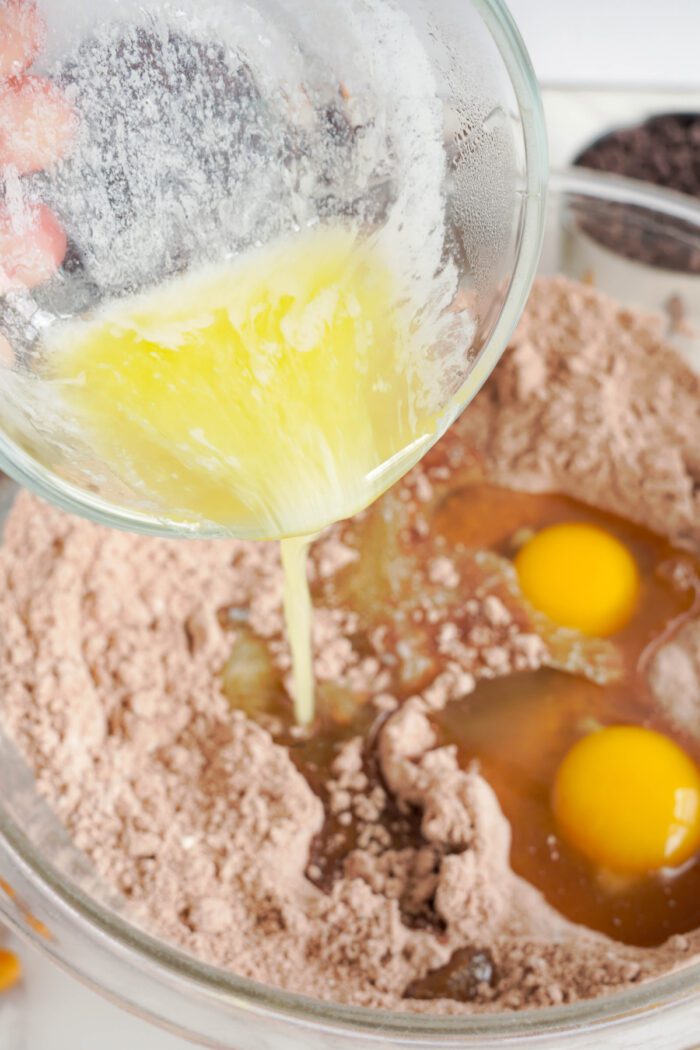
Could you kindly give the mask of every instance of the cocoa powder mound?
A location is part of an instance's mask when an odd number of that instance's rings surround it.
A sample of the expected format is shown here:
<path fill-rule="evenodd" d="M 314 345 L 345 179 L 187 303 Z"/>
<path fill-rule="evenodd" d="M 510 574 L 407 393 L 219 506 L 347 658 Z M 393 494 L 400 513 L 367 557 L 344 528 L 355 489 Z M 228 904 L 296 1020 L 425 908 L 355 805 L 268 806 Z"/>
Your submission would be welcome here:
<path fill-rule="evenodd" d="M 228 702 L 221 676 L 237 638 L 263 640 L 280 675 L 289 674 L 289 656 L 282 629 L 280 568 L 276 546 L 233 541 L 179 542 L 119 534 L 66 515 L 23 493 L 11 513 L 0 555 L 0 700 L 4 727 L 36 775 L 36 785 L 128 918 L 192 954 L 247 977 L 317 997 L 373 1007 L 455 1013 L 567 1003 L 609 992 L 689 962 L 700 954 L 700 933 L 674 938 L 657 950 L 629 947 L 567 922 L 509 868 L 510 830 L 492 790 L 476 768 L 461 769 L 454 748 L 438 746 L 429 713 L 473 688 L 477 679 L 547 662 L 547 647 L 496 592 L 476 592 L 457 604 L 459 620 L 432 598 L 464 589 L 463 563 L 443 549 L 428 560 L 412 622 L 372 634 L 372 652 L 356 648 L 357 617 L 349 610 L 318 606 L 314 615 L 315 662 L 318 679 L 368 693 L 382 722 L 373 744 L 382 774 L 379 784 L 366 777 L 367 736 L 355 735 L 340 746 L 330 767 L 325 815 L 354 830 L 355 841 L 332 884 L 324 888 L 308 860 L 324 823 L 324 805 L 294 764 L 291 750 Z M 570 493 L 697 547 L 699 539 L 700 390 L 697 379 L 662 340 L 657 322 L 624 310 L 592 289 L 559 279 L 539 282 L 511 348 L 478 399 L 435 450 L 396 490 L 397 500 L 428 505 L 436 483 L 478 460 L 491 480 L 516 487 Z M 662 704 L 682 685 L 690 707 L 676 713 L 680 721 L 698 716 L 698 624 L 690 624 L 655 655 L 649 680 Z M 441 662 L 424 669 L 414 695 L 400 705 L 388 685 L 412 632 L 434 630 Z M 333 579 L 357 558 L 339 526 L 314 545 L 312 579 Z M 455 975 L 456 997 L 426 1000 L 422 981 L 455 958 L 465 959 Z M 389 811 L 417 817 L 411 842 L 392 839 Z M 414 520 L 417 541 L 429 541 L 419 515 Z"/>
<path fill-rule="evenodd" d="M 446 436 L 454 458 L 459 461 L 465 443 L 482 458 L 490 480 L 503 485 L 536 492 L 551 491 L 575 497 L 639 523 L 683 546 L 700 547 L 700 378 L 664 339 L 662 319 L 626 308 L 590 286 L 559 277 L 536 282 L 523 318 L 503 359 L 481 393 Z"/>
<path fill-rule="evenodd" d="M 700 738 L 700 620 L 692 620 L 684 625 L 667 641 L 657 649 L 651 661 L 648 672 L 649 685 L 657 702 L 679 729 Z"/>

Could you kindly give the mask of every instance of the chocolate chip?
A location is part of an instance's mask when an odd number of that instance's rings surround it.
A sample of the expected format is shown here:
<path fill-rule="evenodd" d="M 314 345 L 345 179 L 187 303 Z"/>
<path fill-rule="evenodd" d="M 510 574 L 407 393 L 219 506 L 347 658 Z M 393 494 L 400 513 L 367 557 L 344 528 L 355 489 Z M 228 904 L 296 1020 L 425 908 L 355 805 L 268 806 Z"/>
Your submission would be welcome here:
<path fill-rule="evenodd" d="M 446 965 L 411 983 L 404 994 L 406 998 L 423 999 L 450 998 L 460 1002 L 467 1002 L 483 998 L 484 987 L 494 988 L 497 978 L 493 957 L 488 950 L 468 948 L 457 950 Z"/>

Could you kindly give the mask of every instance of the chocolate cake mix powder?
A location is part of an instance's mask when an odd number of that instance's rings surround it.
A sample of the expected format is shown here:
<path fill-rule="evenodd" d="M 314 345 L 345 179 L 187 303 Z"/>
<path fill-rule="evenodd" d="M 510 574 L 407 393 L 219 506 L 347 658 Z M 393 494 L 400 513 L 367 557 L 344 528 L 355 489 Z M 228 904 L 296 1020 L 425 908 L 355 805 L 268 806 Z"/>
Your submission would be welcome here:
<path fill-rule="evenodd" d="M 461 566 L 448 549 L 428 560 L 415 619 L 435 627 L 442 664 L 425 684 L 401 704 L 390 690 L 387 666 L 403 652 L 389 631 L 375 631 L 373 652 L 356 650 L 354 613 L 317 604 L 314 632 L 317 678 L 371 694 L 372 746 L 380 777 L 367 776 L 368 736 L 352 735 L 335 751 L 321 798 L 296 766 L 291 749 L 233 705 L 220 686 L 240 618 L 248 637 L 263 639 L 282 675 L 289 674 L 281 611 L 282 580 L 276 546 L 235 541 L 179 542 L 122 534 L 79 520 L 21 494 L 7 524 L 0 559 L 0 691 L 3 725 L 34 773 L 39 791 L 132 921 L 205 961 L 273 986 L 345 1003 L 447 1013 L 566 1003 L 617 989 L 687 963 L 700 955 L 700 933 L 674 937 L 657 949 L 630 947 L 566 921 L 509 868 L 510 830 L 493 791 L 476 767 L 460 768 L 454 748 L 438 746 L 429 713 L 473 688 L 478 679 L 547 663 L 547 646 L 496 592 L 481 590 L 465 594 L 458 627 L 432 603 L 431 594 L 464 586 Z M 700 548 L 700 381 L 664 341 L 661 322 L 621 307 L 591 288 L 554 278 L 539 282 L 511 346 L 481 394 L 439 445 L 397 489 L 397 499 L 426 503 L 438 480 L 472 456 L 496 484 L 572 495 L 650 527 L 692 550 Z M 649 673 L 655 694 L 679 725 L 697 727 L 700 708 L 700 624 L 691 622 L 658 652 Z M 317 590 L 357 559 L 343 524 L 328 530 L 313 546 L 312 572 Z M 329 813 L 340 830 L 353 824 L 356 843 L 328 878 L 314 852 Z M 427 1001 L 421 982 L 459 953 L 464 962 L 455 995 Z M 396 844 L 387 815 L 390 811 L 415 820 L 414 836 Z M 220 609 L 232 610 L 232 625 L 222 623 Z"/>

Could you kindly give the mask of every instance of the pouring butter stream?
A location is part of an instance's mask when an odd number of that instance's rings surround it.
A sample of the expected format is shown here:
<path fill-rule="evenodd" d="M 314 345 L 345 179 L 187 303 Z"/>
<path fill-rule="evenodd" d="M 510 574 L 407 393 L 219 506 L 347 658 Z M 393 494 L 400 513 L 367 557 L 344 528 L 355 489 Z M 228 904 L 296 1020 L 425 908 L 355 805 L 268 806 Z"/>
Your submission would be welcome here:
<path fill-rule="evenodd" d="M 0 374 L 7 429 L 13 440 L 64 481 L 166 532 L 281 540 L 285 580 L 284 606 L 292 655 L 296 716 L 302 724 L 313 720 L 313 683 L 306 556 L 310 536 L 363 509 L 412 466 L 446 426 L 453 397 L 469 375 L 474 328 L 459 279 L 469 268 L 448 237 L 444 109 L 429 57 L 404 11 L 386 2 L 338 0 L 338 11 L 352 31 L 333 40 L 324 64 L 307 62 L 269 23 L 280 52 L 279 70 L 260 49 L 260 29 L 222 17 L 216 32 L 190 3 L 175 29 L 160 9 L 141 22 L 100 26 L 51 72 L 73 99 L 80 122 L 76 140 L 65 160 L 40 176 L 42 196 L 65 223 L 78 260 L 42 293 L 41 326 L 20 367 Z M 21 219 L 25 183 L 16 182 L 13 203 Z M 20 310 L 16 332 L 27 330 Z M 316 31 L 309 12 L 308 39 Z"/>

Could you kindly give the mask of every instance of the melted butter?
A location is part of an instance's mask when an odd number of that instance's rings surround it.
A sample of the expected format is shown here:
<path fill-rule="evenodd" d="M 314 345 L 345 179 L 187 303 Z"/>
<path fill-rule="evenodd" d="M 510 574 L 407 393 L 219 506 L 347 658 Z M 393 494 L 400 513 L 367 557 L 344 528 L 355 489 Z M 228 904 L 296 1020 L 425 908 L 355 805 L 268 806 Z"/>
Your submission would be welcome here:
<path fill-rule="evenodd" d="M 419 357 L 388 266 L 377 247 L 344 227 L 327 225 L 289 237 L 101 309 L 93 318 L 58 326 L 48 336 L 47 369 L 84 442 L 157 516 L 213 524 L 251 538 L 284 538 L 282 558 L 286 579 L 284 605 L 293 660 L 296 709 L 301 725 L 313 720 L 310 611 L 305 562 L 308 541 L 293 538 L 307 535 L 366 506 L 416 459 L 438 424 L 426 407 L 430 398 L 416 370 Z"/>

